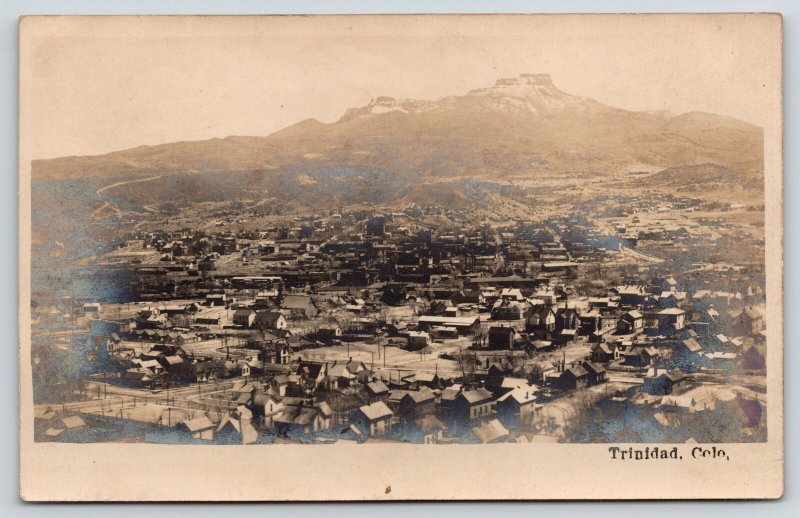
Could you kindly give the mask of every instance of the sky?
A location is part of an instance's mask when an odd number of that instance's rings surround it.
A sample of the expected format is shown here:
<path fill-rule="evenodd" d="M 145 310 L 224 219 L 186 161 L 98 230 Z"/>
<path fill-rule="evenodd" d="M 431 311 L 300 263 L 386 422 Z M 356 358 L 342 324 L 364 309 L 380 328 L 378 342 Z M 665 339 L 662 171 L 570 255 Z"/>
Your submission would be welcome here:
<path fill-rule="evenodd" d="M 348 108 L 364 105 L 377 96 L 424 99 L 463 94 L 474 88 L 491 86 L 497 79 L 527 73 L 549 73 L 560 90 L 629 110 L 707 111 L 765 126 L 775 115 L 775 83 L 779 81 L 780 57 L 770 39 L 758 37 L 777 27 L 775 17 L 719 16 L 570 16 L 551 15 L 535 17 L 470 16 L 450 17 L 236 17 L 26 18 L 21 26 L 20 91 L 21 138 L 27 155 L 34 159 L 97 154 L 144 145 L 238 135 L 266 135 L 310 117 L 328 123 L 336 121 Z"/>

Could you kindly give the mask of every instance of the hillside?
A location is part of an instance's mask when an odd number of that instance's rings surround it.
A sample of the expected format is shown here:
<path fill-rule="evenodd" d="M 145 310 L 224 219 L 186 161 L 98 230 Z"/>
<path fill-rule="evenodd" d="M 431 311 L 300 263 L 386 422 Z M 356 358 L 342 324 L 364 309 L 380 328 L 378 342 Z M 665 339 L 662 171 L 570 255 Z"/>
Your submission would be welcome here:
<path fill-rule="evenodd" d="M 408 177 L 499 177 L 511 175 L 535 175 L 538 170 L 614 172 L 631 164 L 648 164 L 660 169 L 710 163 L 734 169 L 746 163 L 760 170 L 763 156 L 763 131 L 759 128 L 727 117 L 695 112 L 676 116 L 663 112 L 635 112 L 607 106 L 589 98 L 576 96 L 560 91 L 546 74 L 525 74 L 515 78 L 498 80 L 494 86 L 432 101 L 407 100 L 379 97 L 365 106 L 347 110 L 339 120 L 330 124 L 308 119 L 265 137 L 232 136 L 223 139 L 144 146 L 99 156 L 59 158 L 32 162 L 32 172 L 35 179 L 111 178 L 196 173 L 258 172 L 267 175 L 283 171 L 320 171 L 339 169 L 382 172 Z"/>

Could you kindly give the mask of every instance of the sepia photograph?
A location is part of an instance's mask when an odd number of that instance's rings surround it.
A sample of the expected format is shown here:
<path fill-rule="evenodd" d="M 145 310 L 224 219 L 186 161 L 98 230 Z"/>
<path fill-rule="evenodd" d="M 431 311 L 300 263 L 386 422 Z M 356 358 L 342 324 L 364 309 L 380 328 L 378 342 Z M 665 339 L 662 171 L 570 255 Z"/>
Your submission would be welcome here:
<path fill-rule="evenodd" d="M 20 23 L 20 430 L 23 498 L 35 500 L 241 500 L 776 498 L 783 492 L 782 34 L 780 14 L 708 15 L 507 15 L 244 17 L 24 17 Z M 290 473 L 311 472 L 308 486 L 281 492 L 264 466 Z M 254 479 L 237 490 L 201 482 L 227 476 Z M 173 495 L 154 481 L 184 474 L 186 482 Z M 53 484 L 61 469 L 99 483 Z M 363 473 L 347 484 L 334 474 L 350 469 Z M 757 469 L 761 480 L 730 480 Z M 247 468 L 247 458 L 265 459 L 261 468 Z M 198 473 L 199 460 L 221 468 Z"/>

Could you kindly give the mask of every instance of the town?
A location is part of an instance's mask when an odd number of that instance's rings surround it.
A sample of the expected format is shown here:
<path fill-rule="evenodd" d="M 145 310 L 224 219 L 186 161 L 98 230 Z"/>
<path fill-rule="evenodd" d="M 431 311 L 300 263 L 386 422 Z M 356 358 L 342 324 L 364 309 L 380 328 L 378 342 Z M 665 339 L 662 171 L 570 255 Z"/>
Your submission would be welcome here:
<path fill-rule="evenodd" d="M 496 206 L 480 214 L 468 209 L 431 205 L 350 207 L 303 215 L 265 214 L 257 223 L 235 213 L 220 213 L 191 228 L 152 218 L 119 234 L 110 249 L 79 264 L 96 294 L 78 297 L 55 289 L 32 292 L 32 355 L 36 440 L 72 442 L 129 441 L 224 444 L 407 442 L 425 444 L 521 442 L 743 442 L 766 440 L 766 342 L 763 225 L 747 221 L 748 207 L 653 193 L 648 196 L 622 194 L 586 207 L 541 211 L 527 218 L 510 195 L 506 212 Z"/>

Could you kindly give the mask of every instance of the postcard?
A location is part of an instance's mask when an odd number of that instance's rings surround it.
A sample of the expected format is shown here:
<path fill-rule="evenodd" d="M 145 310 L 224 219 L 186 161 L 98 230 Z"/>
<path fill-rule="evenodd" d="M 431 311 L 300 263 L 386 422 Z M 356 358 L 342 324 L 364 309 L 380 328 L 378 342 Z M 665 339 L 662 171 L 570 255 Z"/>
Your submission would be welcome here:
<path fill-rule="evenodd" d="M 21 497 L 30 501 L 313 501 L 778 498 L 783 494 L 782 23 L 780 14 L 593 15 L 120 16 L 33 16 L 20 19 L 19 317 Z"/>

